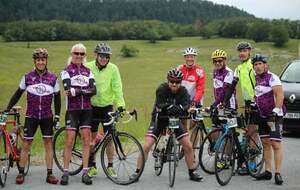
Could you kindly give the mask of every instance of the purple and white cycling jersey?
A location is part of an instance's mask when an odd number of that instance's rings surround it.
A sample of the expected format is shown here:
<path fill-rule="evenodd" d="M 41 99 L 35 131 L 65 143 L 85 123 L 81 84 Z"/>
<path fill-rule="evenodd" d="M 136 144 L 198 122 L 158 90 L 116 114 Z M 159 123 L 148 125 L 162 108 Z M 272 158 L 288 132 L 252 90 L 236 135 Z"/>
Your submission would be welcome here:
<path fill-rule="evenodd" d="M 89 88 L 90 84 L 90 79 L 94 79 L 94 76 L 90 70 L 82 64 L 78 65 L 71 63 L 66 68 L 66 69 L 61 72 L 61 76 L 62 80 L 69 79 L 70 79 L 71 83 L 70 87 L 79 90 L 84 90 Z M 74 110 L 92 109 L 90 99 L 91 97 L 86 95 L 80 94 L 81 95 L 72 96 L 68 96 L 66 101 L 67 105 L 67 110 L 71 111 Z"/>
<path fill-rule="evenodd" d="M 59 84 L 56 75 L 51 73 L 47 71 L 43 74 L 39 75 L 36 70 L 33 70 L 22 77 L 20 84 L 19 83 L 19 88 L 27 91 L 27 106 L 26 117 L 28 117 L 38 119 L 50 118 L 53 117 L 52 108 L 51 110 L 52 100 L 54 95 L 59 92 Z"/>
<path fill-rule="evenodd" d="M 275 107 L 275 99 L 272 87 L 279 85 L 282 85 L 280 80 L 278 76 L 268 71 L 260 75 L 256 74 L 255 99 L 255 100 L 260 112 L 261 117 L 268 117 L 272 112 L 272 111 Z M 284 109 L 280 108 L 281 110 L 279 116 L 283 116 L 283 110 Z"/>
<path fill-rule="evenodd" d="M 215 102 L 214 100 L 214 105 L 218 105 L 219 103 L 223 102 L 224 97 L 226 89 L 227 88 L 228 88 L 231 83 L 232 85 L 233 77 L 234 75 L 232 70 L 230 68 L 226 67 L 222 69 L 215 69 L 213 72 L 213 78 L 214 92 L 214 96 Z M 235 90 L 229 100 L 229 108 L 236 109 L 237 109 L 237 102 L 235 94 Z"/>

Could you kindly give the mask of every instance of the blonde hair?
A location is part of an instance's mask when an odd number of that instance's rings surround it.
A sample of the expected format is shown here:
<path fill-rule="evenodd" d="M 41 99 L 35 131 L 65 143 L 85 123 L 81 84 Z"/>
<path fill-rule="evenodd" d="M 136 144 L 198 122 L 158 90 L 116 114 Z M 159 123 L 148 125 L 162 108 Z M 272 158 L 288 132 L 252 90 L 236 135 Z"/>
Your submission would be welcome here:
<path fill-rule="evenodd" d="M 86 47 L 81 43 L 79 43 L 74 45 L 73 45 L 70 52 L 72 54 L 76 48 L 78 49 L 82 49 L 86 55 Z M 72 56 L 70 56 L 67 61 L 67 65 L 71 64 L 72 58 Z M 86 63 L 86 56 L 85 56 L 83 60 L 82 64 Z"/>

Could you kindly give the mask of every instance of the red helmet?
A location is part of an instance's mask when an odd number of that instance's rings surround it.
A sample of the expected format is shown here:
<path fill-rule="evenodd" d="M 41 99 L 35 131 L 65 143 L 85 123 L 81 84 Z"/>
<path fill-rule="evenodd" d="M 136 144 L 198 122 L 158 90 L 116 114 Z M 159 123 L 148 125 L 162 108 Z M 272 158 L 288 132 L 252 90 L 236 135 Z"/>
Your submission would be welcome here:
<path fill-rule="evenodd" d="M 47 49 L 43 48 L 39 48 L 34 50 L 32 55 L 33 59 L 44 58 L 48 58 L 48 53 Z"/>

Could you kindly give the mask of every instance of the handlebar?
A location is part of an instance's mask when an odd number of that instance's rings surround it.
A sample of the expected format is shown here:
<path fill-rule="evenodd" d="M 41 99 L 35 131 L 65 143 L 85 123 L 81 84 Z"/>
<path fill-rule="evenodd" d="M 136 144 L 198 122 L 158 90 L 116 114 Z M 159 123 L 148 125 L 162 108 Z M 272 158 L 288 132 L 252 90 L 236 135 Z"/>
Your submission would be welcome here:
<path fill-rule="evenodd" d="M 129 119 L 125 121 L 122 121 L 122 123 L 125 123 L 123 124 L 130 122 L 133 118 L 134 117 L 137 122 L 137 112 L 134 108 L 134 110 L 130 112 L 128 111 L 121 112 L 117 111 L 113 112 L 109 112 L 108 114 L 111 118 L 112 119 L 108 122 L 102 124 L 105 126 L 107 126 L 113 124 L 114 122 L 118 122 L 119 117 L 123 117 L 122 113 L 123 115 L 123 113 L 129 116 Z"/>

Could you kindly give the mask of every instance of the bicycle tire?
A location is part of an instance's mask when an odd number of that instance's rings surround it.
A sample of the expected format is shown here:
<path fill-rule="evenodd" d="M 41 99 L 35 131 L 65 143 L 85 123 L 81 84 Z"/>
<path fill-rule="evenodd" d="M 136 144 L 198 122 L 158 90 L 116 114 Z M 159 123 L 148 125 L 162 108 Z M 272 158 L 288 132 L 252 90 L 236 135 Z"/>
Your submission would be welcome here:
<path fill-rule="evenodd" d="M 213 142 L 213 137 L 212 137 L 215 133 L 219 133 L 219 137 L 222 133 L 222 129 L 220 128 L 216 128 L 208 133 L 204 139 L 200 147 L 199 154 L 198 158 L 200 167 L 208 174 L 215 174 L 215 169 L 214 165 L 215 159 L 215 147 L 211 147 L 211 142 Z"/>
<path fill-rule="evenodd" d="M 158 144 L 161 143 L 160 138 L 161 140 L 161 135 L 156 142 L 154 148 L 152 155 L 153 155 L 154 159 L 154 168 L 155 174 L 156 176 L 160 176 L 162 172 L 164 163 L 163 159 L 165 150 L 165 148 L 162 148 L 160 151 L 158 148 Z"/>
<path fill-rule="evenodd" d="M 64 164 L 63 160 L 65 139 L 66 134 L 64 133 L 66 132 L 65 127 L 61 127 L 54 135 L 53 142 L 53 152 L 54 160 L 57 166 L 60 171 L 64 172 Z M 81 133 L 77 133 L 75 139 L 72 149 L 71 158 L 69 168 L 69 175 L 75 175 L 79 173 L 82 169 L 83 168 L 82 161 L 82 144 L 80 134 Z"/>
<path fill-rule="evenodd" d="M 230 181 L 233 175 L 235 164 L 235 144 L 232 135 L 227 135 L 223 136 L 220 142 L 222 143 L 218 143 L 215 155 L 215 169 L 216 167 L 215 174 L 216 178 L 218 182 L 221 186 L 223 186 L 227 185 Z M 223 174 L 227 174 L 226 176 Z"/>
<path fill-rule="evenodd" d="M 0 135 L 0 147 L 1 145 L 0 152 L 0 186 L 3 187 L 5 186 L 6 181 L 7 177 L 7 173 L 9 166 L 9 160 L 7 156 L 6 155 L 6 144 L 5 137 L 2 132 Z"/>
<path fill-rule="evenodd" d="M 21 153 L 22 145 L 20 145 L 19 140 L 22 140 L 22 142 L 24 138 L 22 137 L 24 137 L 23 132 L 23 130 L 19 130 L 19 131 L 16 144 L 17 148 L 17 153 L 20 157 Z M 31 160 L 30 158 L 31 156 L 29 151 L 27 158 L 27 162 L 24 167 L 24 175 L 26 176 L 28 174 L 30 166 L 30 162 Z M 17 161 L 16 162 L 17 168 L 20 173 L 20 160 L 19 160 Z M 24 128 L 22 127 L 24 126 L 19 126 L 20 129 Z"/>
<path fill-rule="evenodd" d="M 28 153 L 28 156 L 26 165 L 24 167 L 24 175 L 26 176 L 28 174 L 30 166 L 30 153 Z M 18 171 L 20 172 L 20 166 L 19 162 L 21 161 L 18 161 L 16 162 Z"/>
<path fill-rule="evenodd" d="M 248 140 L 247 139 L 248 143 L 247 143 L 244 155 L 245 155 L 246 165 L 250 176 L 254 177 L 258 175 L 262 170 L 264 166 L 263 147 L 262 142 L 259 136 L 258 130 L 254 130 L 251 134 L 252 135 L 247 136 Z"/>
<path fill-rule="evenodd" d="M 204 139 L 204 133 L 201 127 L 203 126 L 197 126 L 203 124 L 195 124 L 197 125 L 193 128 L 191 133 L 190 134 L 190 142 L 192 143 L 192 147 L 194 156 L 194 163 L 197 168 L 199 165 L 199 154 L 200 148 Z"/>
<path fill-rule="evenodd" d="M 176 170 L 176 168 L 178 164 L 179 157 L 180 151 L 177 143 L 176 140 L 175 134 L 173 134 L 169 140 L 167 147 L 167 160 L 169 163 L 169 187 L 173 187 L 175 182 Z"/>
<path fill-rule="evenodd" d="M 100 155 L 101 163 L 104 172 L 109 179 L 113 182 L 120 185 L 127 185 L 135 182 L 139 179 L 143 172 L 145 164 L 145 157 L 143 149 L 141 145 L 137 139 L 129 133 L 125 132 L 117 132 L 113 139 L 111 135 L 106 137 L 106 139 L 104 140 Z M 106 152 L 110 142 L 112 142 L 114 150 L 113 159 L 113 171 L 117 171 L 115 177 L 110 175 L 108 169 L 108 160 Z M 139 172 L 133 179 L 132 175 L 136 173 L 136 165 L 140 155 L 142 160 L 142 165 Z M 127 171 L 123 172 L 123 170 L 124 169 Z M 125 167 L 125 164 L 129 165 Z"/>

